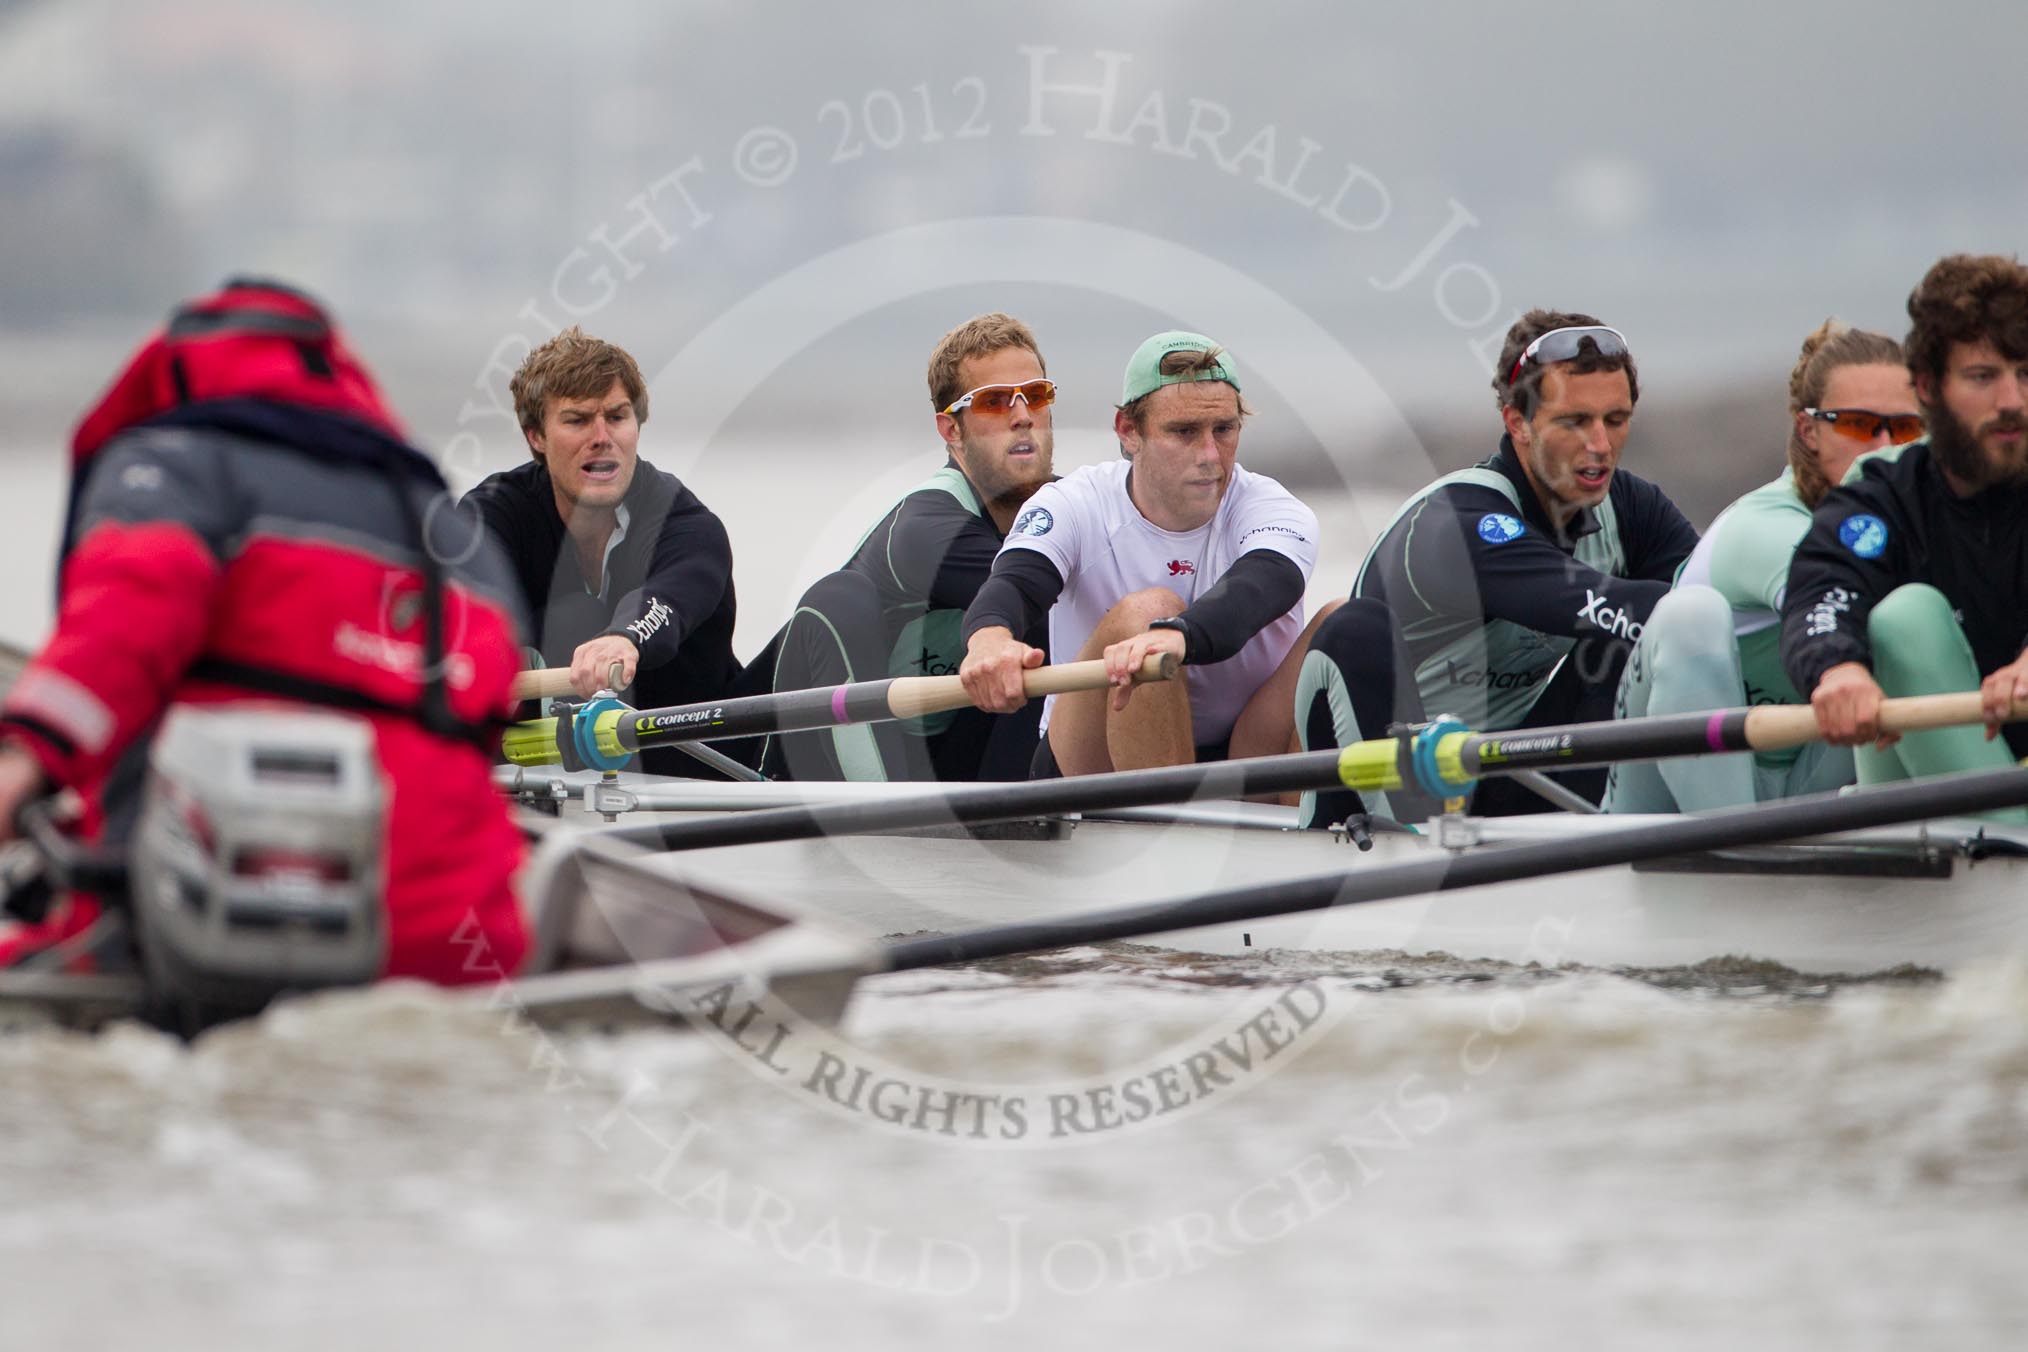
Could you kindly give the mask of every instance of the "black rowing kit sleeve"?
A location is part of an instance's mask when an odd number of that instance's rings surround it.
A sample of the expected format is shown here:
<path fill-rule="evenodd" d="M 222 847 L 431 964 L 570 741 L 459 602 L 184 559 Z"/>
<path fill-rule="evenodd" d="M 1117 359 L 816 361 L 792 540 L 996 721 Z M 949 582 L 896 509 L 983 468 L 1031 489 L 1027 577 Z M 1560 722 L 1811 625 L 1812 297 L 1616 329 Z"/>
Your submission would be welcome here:
<path fill-rule="evenodd" d="M 622 635 L 636 643 L 643 668 L 655 668 L 674 658 L 683 642 L 717 611 L 731 583 L 732 561 L 729 538 L 720 520 L 687 487 L 679 489 L 658 534 L 643 583 L 620 597 L 604 634 Z"/>
<path fill-rule="evenodd" d="M 1912 533 L 1894 493 L 1869 471 L 1869 477 L 1831 491 L 1814 512 L 1811 526 L 1792 557 L 1782 619 L 1781 652 L 1783 665 L 1798 691 L 1808 697 L 1827 669 L 1848 662 L 1871 663 L 1866 624 L 1873 608 L 1907 576 Z"/>
<path fill-rule="evenodd" d="M 1260 549 L 1244 553 L 1218 580 L 1215 585 L 1180 614 L 1186 644 L 1184 660 L 1188 665 L 1208 665 L 1236 655 L 1255 634 L 1299 603 L 1307 585 L 1301 569 L 1290 557 L 1276 550 Z"/>
<path fill-rule="evenodd" d="M 895 582 L 903 595 L 925 599 L 932 610 L 965 610 L 970 606 L 991 573 L 1002 542 L 990 519 L 971 512 L 946 492 L 933 489 L 913 493 L 898 507 L 889 536 L 888 561 Z"/>
<path fill-rule="evenodd" d="M 1517 521 L 1512 504 L 1496 490 L 1455 484 L 1432 494 L 1416 510 L 1416 517 L 1397 525 L 1376 563 L 1388 602 L 1400 615 L 1414 612 L 1410 597 L 1435 614 L 1503 619 L 1540 633 L 1581 638 L 1602 636 L 1628 644 L 1671 584 L 1661 577 L 1619 577 L 1582 564 L 1534 526 Z M 1667 554 L 1658 552 L 1655 568 Z"/>
<path fill-rule="evenodd" d="M 966 612 L 961 635 L 967 644 L 975 633 L 987 627 L 1003 626 L 1016 636 L 1025 635 L 1053 607 L 1065 583 L 1054 562 L 1035 549 L 1019 548 L 1002 551 L 996 560 L 989 577 Z"/>

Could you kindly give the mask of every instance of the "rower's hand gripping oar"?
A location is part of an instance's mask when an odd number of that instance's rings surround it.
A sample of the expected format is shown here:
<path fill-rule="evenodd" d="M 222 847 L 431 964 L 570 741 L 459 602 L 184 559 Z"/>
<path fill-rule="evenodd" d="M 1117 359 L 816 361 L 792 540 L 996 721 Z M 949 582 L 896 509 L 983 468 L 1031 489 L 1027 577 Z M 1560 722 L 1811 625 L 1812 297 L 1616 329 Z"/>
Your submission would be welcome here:
<path fill-rule="evenodd" d="M 619 769 L 642 747 L 832 727 L 853 723 L 916 717 L 973 706 L 958 676 L 904 677 L 649 710 L 630 710 L 616 700 L 597 700 L 565 716 L 519 723 L 504 733 L 504 758 L 517 765 L 561 764 L 608 770 Z M 1102 660 L 1037 667 L 1024 673 L 1024 690 L 1030 698 L 1104 688 L 1110 684 Z M 1173 655 L 1150 655 L 1135 677 L 1135 684 L 1171 679 L 1178 665 Z M 552 675 L 530 672 L 522 677 Z"/>
<path fill-rule="evenodd" d="M 1880 708 L 1880 733 L 1899 734 L 1985 722 L 1981 691 L 1974 691 L 1883 699 Z M 1752 750 L 1778 750 L 1823 740 L 1812 707 L 1805 705 L 1763 705 L 1747 711 L 1743 734 Z M 2016 702 L 2003 722 L 2028 721 L 2028 703 Z"/>

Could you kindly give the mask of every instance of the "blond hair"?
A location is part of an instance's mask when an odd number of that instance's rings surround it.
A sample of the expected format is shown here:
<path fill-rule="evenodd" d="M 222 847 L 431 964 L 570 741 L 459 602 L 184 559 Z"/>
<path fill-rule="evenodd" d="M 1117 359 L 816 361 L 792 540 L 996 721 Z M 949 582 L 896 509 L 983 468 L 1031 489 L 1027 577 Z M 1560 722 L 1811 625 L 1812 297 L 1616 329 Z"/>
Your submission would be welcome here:
<path fill-rule="evenodd" d="M 529 352 L 510 381 L 510 392 L 521 428 L 540 433 L 550 401 L 600 398 L 619 380 L 632 406 L 638 422 L 645 423 L 648 416 L 648 394 L 638 364 L 624 349 L 583 333 L 579 327 L 573 326 Z"/>
<path fill-rule="evenodd" d="M 1904 365 L 1903 347 L 1893 339 L 1875 332 L 1855 329 L 1832 316 L 1805 339 L 1788 383 L 1790 423 L 1788 454 L 1799 498 L 1813 511 L 1834 485 L 1827 480 L 1816 454 L 1802 440 L 1797 414 L 1820 405 L 1831 374 L 1846 366 L 1882 364 L 1900 367 Z"/>
<path fill-rule="evenodd" d="M 992 312 L 969 319 L 943 335 L 929 359 L 927 377 L 932 406 L 939 413 L 966 392 L 960 388 L 959 366 L 964 360 L 1011 348 L 1022 348 L 1032 353 L 1045 374 L 1047 368 L 1032 331 L 1019 320 L 1000 312 Z"/>

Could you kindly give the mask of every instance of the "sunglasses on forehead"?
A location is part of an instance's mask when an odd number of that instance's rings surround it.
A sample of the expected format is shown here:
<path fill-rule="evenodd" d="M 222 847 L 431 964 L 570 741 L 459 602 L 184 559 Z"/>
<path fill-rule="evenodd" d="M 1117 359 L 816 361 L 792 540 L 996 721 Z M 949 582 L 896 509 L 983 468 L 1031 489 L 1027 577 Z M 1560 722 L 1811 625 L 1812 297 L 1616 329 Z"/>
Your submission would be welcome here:
<path fill-rule="evenodd" d="M 978 387 L 962 395 L 941 412 L 953 415 L 968 408 L 981 414 L 1002 415 L 1010 411 L 1016 398 L 1020 399 L 1031 411 L 1049 406 L 1055 400 L 1056 388 L 1052 380 L 1038 379 L 1019 384 L 995 384 Z"/>
<path fill-rule="evenodd" d="M 1846 437 L 1863 442 L 1872 441 L 1885 429 L 1894 445 L 1901 445 L 1913 441 L 1923 435 L 1926 425 L 1924 418 L 1916 414 L 1886 414 L 1864 409 L 1829 409 L 1807 408 L 1803 412 L 1813 419 L 1830 424 L 1833 430 Z"/>
<path fill-rule="evenodd" d="M 1510 371 L 1507 384 L 1512 387 L 1526 364 L 1533 362 L 1542 365 L 1574 360 L 1581 354 L 1582 346 L 1587 342 L 1592 344 L 1597 354 L 1603 357 L 1626 356 L 1630 350 L 1623 335 L 1613 327 L 1600 326 L 1575 326 L 1549 330 L 1535 338 L 1523 351 Z"/>

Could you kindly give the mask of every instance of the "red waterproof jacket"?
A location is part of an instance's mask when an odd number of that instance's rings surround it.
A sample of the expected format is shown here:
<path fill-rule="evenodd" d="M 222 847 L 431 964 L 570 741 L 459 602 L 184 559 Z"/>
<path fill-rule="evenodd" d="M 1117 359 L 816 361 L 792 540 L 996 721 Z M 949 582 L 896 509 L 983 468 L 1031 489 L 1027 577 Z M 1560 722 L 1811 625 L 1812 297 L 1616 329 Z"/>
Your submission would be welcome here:
<path fill-rule="evenodd" d="M 132 813 L 147 738 L 169 705 L 278 704 L 352 711 L 372 724 L 390 794 L 385 848 L 386 974 L 456 984 L 514 971 L 528 948 L 527 926 L 510 886 L 523 850 L 504 801 L 490 783 L 492 735 L 514 706 L 508 689 L 519 664 L 519 623 L 512 578 L 474 520 L 455 513 L 435 465 L 406 445 L 372 378 L 312 300 L 275 284 L 237 282 L 183 308 L 141 350 L 77 431 L 55 632 L 0 704 L 0 734 L 30 747 L 54 782 L 77 789 L 115 839 Z M 90 901 L 74 900 L 36 933 L 13 936 L 16 950 L 83 928 L 94 912 Z"/>

